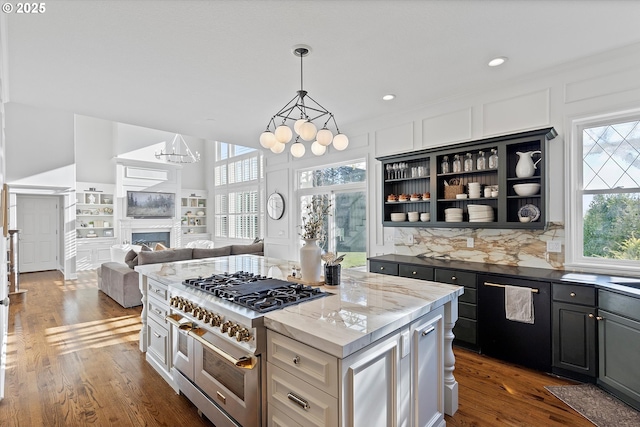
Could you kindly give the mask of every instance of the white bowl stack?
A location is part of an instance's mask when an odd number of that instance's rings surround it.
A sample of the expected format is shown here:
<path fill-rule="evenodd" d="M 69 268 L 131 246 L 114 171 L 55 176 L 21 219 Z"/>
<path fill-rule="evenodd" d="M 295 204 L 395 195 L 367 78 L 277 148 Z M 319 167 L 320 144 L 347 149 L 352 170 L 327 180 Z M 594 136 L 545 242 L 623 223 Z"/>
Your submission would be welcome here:
<path fill-rule="evenodd" d="M 469 222 L 494 222 L 494 212 L 492 207 L 488 205 L 468 205 L 467 207 L 469 215 Z"/>
<path fill-rule="evenodd" d="M 462 222 L 463 218 L 463 209 L 461 208 L 448 208 L 444 210 L 445 214 L 445 222 Z"/>
<path fill-rule="evenodd" d="M 470 182 L 467 184 L 468 188 L 469 198 L 480 198 L 481 196 L 481 184 L 477 182 Z"/>

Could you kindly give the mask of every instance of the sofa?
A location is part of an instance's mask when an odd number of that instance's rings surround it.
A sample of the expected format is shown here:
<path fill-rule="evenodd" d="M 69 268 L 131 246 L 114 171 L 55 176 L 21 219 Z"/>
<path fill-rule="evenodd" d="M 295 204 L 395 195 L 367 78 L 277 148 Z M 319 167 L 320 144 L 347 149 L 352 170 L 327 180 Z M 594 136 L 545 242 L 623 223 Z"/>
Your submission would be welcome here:
<path fill-rule="evenodd" d="M 115 262 L 103 263 L 98 270 L 98 288 L 123 307 L 128 308 L 142 305 L 142 295 L 139 288 L 139 273 L 133 269 L 137 265 L 175 262 L 194 259 L 203 259 L 223 256 L 249 254 L 263 255 L 264 251 L 263 241 L 240 245 L 231 245 L 218 248 L 207 249 L 203 248 L 180 248 L 155 251 L 143 251 L 138 252 L 131 250 L 125 257 L 125 263 Z"/>

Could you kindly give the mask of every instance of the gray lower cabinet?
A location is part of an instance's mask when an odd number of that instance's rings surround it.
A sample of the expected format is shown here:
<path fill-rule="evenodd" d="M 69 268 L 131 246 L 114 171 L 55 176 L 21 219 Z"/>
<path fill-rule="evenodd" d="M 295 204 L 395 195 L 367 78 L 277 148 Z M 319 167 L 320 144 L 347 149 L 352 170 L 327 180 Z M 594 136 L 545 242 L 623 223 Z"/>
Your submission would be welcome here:
<path fill-rule="evenodd" d="M 459 297 L 458 311 L 458 319 L 453 330 L 455 337 L 455 344 L 475 350 L 479 349 L 477 315 L 477 292 L 476 275 L 475 273 L 446 269 L 435 269 L 434 274 L 434 280 L 438 282 L 464 286 L 464 294 Z"/>
<path fill-rule="evenodd" d="M 587 286 L 553 283 L 552 288 L 553 301 L 552 306 L 552 373 L 564 376 L 585 382 L 595 382 L 597 374 L 597 359 L 596 294 L 596 289 L 592 286 Z"/>
<path fill-rule="evenodd" d="M 598 324 L 599 358 L 599 375 L 597 381 L 599 385 L 630 405 L 640 410 L 640 364 L 638 359 L 640 354 L 640 299 L 601 289 L 598 292 L 599 305 L 598 314 L 600 320 Z"/>
<path fill-rule="evenodd" d="M 409 264 L 379 261 L 370 261 L 369 268 L 370 272 L 439 282 L 457 285 L 465 288 L 464 294 L 460 296 L 458 304 L 459 316 L 453 329 L 455 337 L 454 344 L 474 350 L 479 350 L 477 317 L 476 273 L 447 269 L 436 269 L 429 267 Z"/>

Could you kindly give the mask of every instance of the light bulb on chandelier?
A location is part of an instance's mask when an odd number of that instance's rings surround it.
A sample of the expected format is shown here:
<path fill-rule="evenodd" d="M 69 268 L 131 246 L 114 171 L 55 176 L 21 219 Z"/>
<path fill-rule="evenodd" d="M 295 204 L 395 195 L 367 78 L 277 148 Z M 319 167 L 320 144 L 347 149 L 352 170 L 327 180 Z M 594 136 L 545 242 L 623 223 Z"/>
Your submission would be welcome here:
<path fill-rule="evenodd" d="M 295 97 L 272 117 L 265 130 L 260 136 L 260 143 L 263 148 L 268 149 L 275 153 L 282 153 L 286 144 L 293 139 L 293 131 L 297 134 L 296 139 L 289 150 L 294 157 L 302 157 L 306 151 L 305 147 L 300 139 L 308 142 L 312 141 L 311 150 L 314 155 L 322 155 L 327 151 L 327 147 L 333 145 L 335 149 L 341 151 L 347 148 L 350 139 L 340 132 L 333 114 L 312 99 L 303 88 L 303 58 L 311 53 L 311 47 L 304 45 L 293 46 L 293 55 L 300 57 L 300 89 Z M 331 121 L 335 127 L 335 134 L 326 127 Z M 312 122 L 318 119 L 324 120 L 321 127 Z M 286 124 L 288 120 L 294 122 L 293 130 Z M 277 120 L 283 119 L 280 125 L 275 124 Z"/>

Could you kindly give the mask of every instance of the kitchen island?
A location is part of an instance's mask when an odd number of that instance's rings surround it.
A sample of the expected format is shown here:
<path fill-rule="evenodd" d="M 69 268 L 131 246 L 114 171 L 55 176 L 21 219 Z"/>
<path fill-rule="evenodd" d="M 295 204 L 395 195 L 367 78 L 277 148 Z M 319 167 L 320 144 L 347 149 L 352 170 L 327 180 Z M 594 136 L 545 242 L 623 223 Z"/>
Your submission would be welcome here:
<path fill-rule="evenodd" d="M 344 270 L 340 287 L 322 287 L 328 296 L 269 312 L 253 319 L 256 356 L 265 358 L 261 400 L 262 412 L 268 412 L 268 424 L 294 425 L 444 425 L 444 413 L 452 415 L 457 409 L 457 383 L 453 375 L 455 361 L 452 349 L 453 327 L 457 318 L 457 299 L 463 292 L 463 287 L 349 270 Z M 148 352 L 156 335 L 147 326 L 150 322 L 159 323 L 148 317 L 158 313 L 157 296 L 163 294 L 169 308 L 167 316 L 179 311 L 169 304 L 173 293 L 189 292 L 181 282 L 186 279 L 242 270 L 285 281 L 293 266 L 293 262 L 251 255 L 185 261 L 160 265 L 155 264 L 136 267 L 139 272 L 143 304 L 140 350 Z M 161 364 L 149 361 L 168 381 L 172 381 L 173 350 L 166 354 Z M 217 298 L 196 290 L 189 293 L 214 306 Z M 171 335 L 175 328 L 169 328 L 163 342 L 170 343 L 175 340 Z M 261 353 L 263 339 L 266 347 L 265 355 Z"/>

